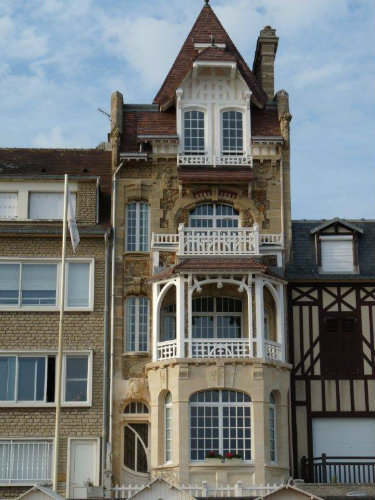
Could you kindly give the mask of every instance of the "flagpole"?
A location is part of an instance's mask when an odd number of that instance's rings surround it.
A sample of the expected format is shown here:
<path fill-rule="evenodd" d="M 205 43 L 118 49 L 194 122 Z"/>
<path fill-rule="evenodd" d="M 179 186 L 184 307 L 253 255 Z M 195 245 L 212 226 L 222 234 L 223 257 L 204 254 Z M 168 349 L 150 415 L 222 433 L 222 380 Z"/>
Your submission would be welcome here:
<path fill-rule="evenodd" d="M 55 402 L 56 406 L 55 423 L 54 454 L 53 467 L 53 489 L 56 493 L 58 490 L 59 449 L 60 420 L 61 406 L 62 367 L 63 337 L 64 315 L 65 289 L 65 272 L 66 250 L 67 215 L 68 199 L 68 175 L 65 173 L 64 180 L 64 193 L 63 216 L 62 243 L 61 271 L 60 282 L 60 292 L 59 296 L 60 300 L 60 311 L 58 337 L 58 348 L 56 368 L 56 383 Z"/>

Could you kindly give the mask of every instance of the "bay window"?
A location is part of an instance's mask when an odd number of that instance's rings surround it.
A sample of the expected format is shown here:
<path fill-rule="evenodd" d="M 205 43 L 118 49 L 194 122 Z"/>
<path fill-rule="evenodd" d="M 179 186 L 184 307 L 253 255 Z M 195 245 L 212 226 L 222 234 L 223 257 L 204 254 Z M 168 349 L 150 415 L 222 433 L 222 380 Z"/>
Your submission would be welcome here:
<path fill-rule="evenodd" d="M 229 111 L 224 111 L 222 114 L 222 151 L 224 155 L 231 154 L 243 154 L 243 113 L 238 111 L 231 110 Z"/>
<path fill-rule="evenodd" d="M 204 123 L 204 112 L 196 110 L 192 110 L 190 111 L 184 111 L 184 150 L 185 154 L 203 154 L 205 150 Z"/>
<path fill-rule="evenodd" d="M 191 228 L 235 228 L 239 226 L 239 220 L 240 218 L 238 213 L 232 206 L 218 203 L 214 203 L 212 204 L 204 204 L 198 205 L 189 213 L 189 223 Z"/>
<path fill-rule="evenodd" d="M 58 289 L 60 274 L 60 262 L 54 262 L 49 260 L 42 262 L 35 261 L 29 259 L 24 261 L 16 262 L 10 260 L 0 262 L 0 308 L 29 309 L 47 309 L 59 306 Z M 67 262 L 66 287 L 65 305 L 66 309 L 79 310 L 92 308 L 93 296 L 92 290 L 93 286 L 92 272 L 93 266 L 93 260 L 84 262 L 71 260 Z"/>
<path fill-rule="evenodd" d="M 204 460 L 206 456 L 212 452 L 216 455 L 220 454 L 224 456 L 228 452 L 234 455 L 238 455 L 245 460 L 251 460 L 251 400 L 248 395 L 240 391 L 224 390 L 207 390 L 193 394 L 190 398 L 190 457 L 192 461 Z"/>
<path fill-rule="evenodd" d="M 192 335 L 194 339 L 211 339 L 213 338 L 224 339 L 242 338 L 242 300 L 228 297 L 201 297 L 193 299 L 192 304 Z"/>
<path fill-rule="evenodd" d="M 129 296 L 125 302 L 125 348 L 127 352 L 148 352 L 149 313 L 149 301 L 146 297 L 136 296 Z"/>
<path fill-rule="evenodd" d="M 126 242 L 125 247 L 127 252 L 137 252 L 135 251 L 145 252 L 149 251 L 149 207 L 147 203 L 143 202 L 134 202 L 128 204 L 126 211 Z"/>

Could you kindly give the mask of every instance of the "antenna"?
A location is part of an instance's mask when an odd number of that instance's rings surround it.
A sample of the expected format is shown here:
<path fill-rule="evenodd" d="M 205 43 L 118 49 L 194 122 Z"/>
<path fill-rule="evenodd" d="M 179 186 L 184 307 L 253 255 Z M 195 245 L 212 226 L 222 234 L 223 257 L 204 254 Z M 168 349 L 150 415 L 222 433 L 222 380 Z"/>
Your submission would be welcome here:
<path fill-rule="evenodd" d="M 98 111 L 104 115 L 108 117 L 109 121 L 111 121 L 111 115 L 107 112 L 101 108 L 97 108 Z"/>

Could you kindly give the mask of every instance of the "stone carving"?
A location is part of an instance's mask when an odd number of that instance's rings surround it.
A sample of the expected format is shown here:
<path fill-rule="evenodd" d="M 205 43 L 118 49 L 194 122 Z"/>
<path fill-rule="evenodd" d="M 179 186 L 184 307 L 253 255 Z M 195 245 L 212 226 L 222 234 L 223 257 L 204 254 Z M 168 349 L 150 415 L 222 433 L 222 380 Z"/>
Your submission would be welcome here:
<path fill-rule="evenodd" d="M 175 227 L 177 227 L 180 225 L 178 224 L 183 224 L 186 226 L 188 225 L 189 217 L 189 212 L 187 209 L 183 208 L 179 208 L 176 213 L 175 220 Z"/>
<path fill-rule="evenodd" d="M 140 162 L 140 166 L 136 167 L 129 167 L 125 166 L 123 170 L 123 176 L 126 176 L 126 178 L 147 178 L 151 177 L 152 173 L 152 168 L 149 166 L 145 166 L 145 164 Z"/>
<path fill-rule="evenodd" d="M 226 365 L 225 368 L 225 387 L 232 388 L 233 388 L 235 373 L 236 369 L 235 365 Z"/>
<path fill-rule="evenodd" d="M 178 482 L 177 469 L 167 468 L 165 469 L 161 469 L 153 470 L 151 474 L 152 478 L 154 479 L 160 476 L 161 477 L 165 480 L 174 485 L 178 485 Z"/>
<path fill-rule="evenodd" d="M 145 358 L 140 359 L 128 357 L 123 360 L 123 379 L 140 378 L 145 377 Z"/>
<path fill-rule="evenodd" d="M 242 225 L 242 227 L 252 227 L 254 223 L 254 218 L 252 213 L 250 209 L 245 209 L 241 211 Z"/>
<path fill-rule="evenodd" d="M 150 264 L 149 260 L 141 259 L 125 259 L 124 264 L 124 272 L 125 276 L 138 277 L 150 276 Z"/>
<path fill-rule="evenodd" d="M 187 365 L 180 365 L 179 368 L 179 379 L 188 379 L 189 377 L 189 366 Z"/>
<path fill-rule="evenodd" d="M 263 379 L 263 368 L 260 366 L 254 366 L 253 369 L 253 379 L 255 379 L 259 380 Z"/>
<path fill-rule="evenodd" d="M 167 369 L 163 368 L 165 369 L 160 369 L 160 384 L 162 389 L 166 390 L 168 387 L 168 373 Z"/>
<path fill-rule="evenodd" d="M 131 380 L 130 378 L 129 386 L 127 394 L 127 399 L 137 400 L 142 398 L 146 382 L 145 379 L 141 378 L 132 378 Z"/>
<path fill-rule="evenodd" d="M 292 118 L 292 116 L 290 112 L 286 111 L 280 117 L 280 127 L 282 136 L 287 146 L 289 145 L 290 129 L 290 122 Z"/>
<path fill-rule="evenodd" d="M 159 265 L 162 267 L 170 267 L 175 265 L 176 263 L 176 254 L 173 252 L 160 252 L 159 257 Z"/>
<path fill-rule="evenodd" d="M 160 202 L 160 207 L 163 211 L 163 216 L 160 221 L 160 225 L 163 229 L 168 227 L 167 212 L 172 209 L 179 195 L 178 189 L 164 189 L 163 192 L 163 196 Z"/>
<path fill-rule="evenodd" d="M 256 207 L 258 211 L 262 213 L 264 221 L 267 221 L 267 210 L 269 210 L 270 206 L 270 202 L 267 198 L 267 191 L 262 189 L 263 190 L 254 190 L 252 193 L 252 198 Z M 262 228 L 264 229 L 268 228 L 262 225 Z"/>
<path fill-rule="evenodd" d="M 209 365 L 207 369 L 207 383 L 209 387 L 224 387 L 225 383 L 224 376 L 224 366 L 213 365 Z"/>
<path fill-rule="evenodd" d="M 121 135 L 119 127 L 116 124 L 112 129 L 110 135 L 110 140 L 113 146 L 117 147 L 120 145 Z"/>

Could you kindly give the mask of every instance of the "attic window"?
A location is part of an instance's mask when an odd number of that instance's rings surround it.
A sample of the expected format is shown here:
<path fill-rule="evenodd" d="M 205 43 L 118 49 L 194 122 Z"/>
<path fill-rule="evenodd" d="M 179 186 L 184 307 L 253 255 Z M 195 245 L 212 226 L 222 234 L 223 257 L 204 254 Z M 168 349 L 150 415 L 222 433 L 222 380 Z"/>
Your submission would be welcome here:
<path fill-rule="evenodd" d="M 344 235 L 326 236 L 320 235 L 321 253 L 321 272 L 328 273 L 339 273 L 354 272 L 353 245 L 353 235 Z"/>

